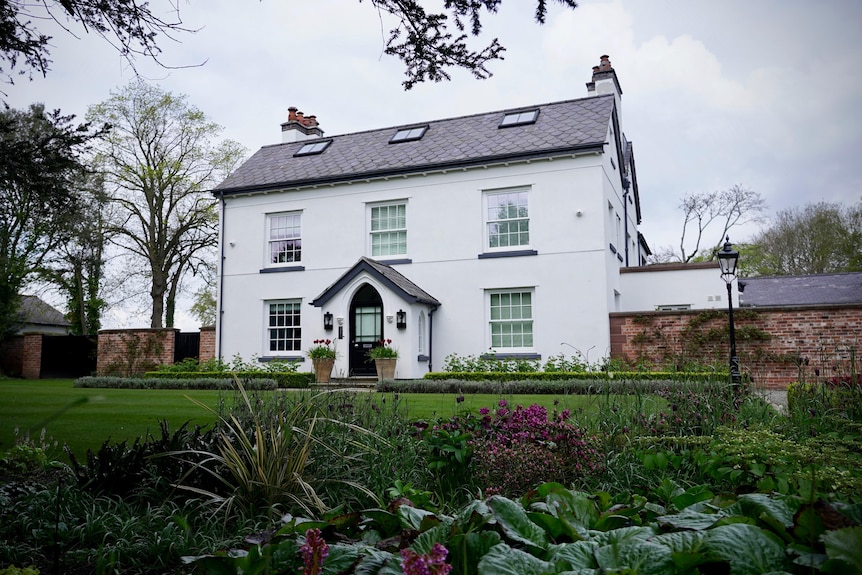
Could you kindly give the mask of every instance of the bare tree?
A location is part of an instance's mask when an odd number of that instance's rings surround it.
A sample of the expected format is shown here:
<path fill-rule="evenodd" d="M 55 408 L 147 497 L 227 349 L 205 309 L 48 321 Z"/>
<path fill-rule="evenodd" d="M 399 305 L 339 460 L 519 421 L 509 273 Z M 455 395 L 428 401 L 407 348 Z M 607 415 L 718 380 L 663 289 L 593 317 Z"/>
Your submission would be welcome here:
<path fill-rule="evenodd" d="M 839 203 L 820 202 L 815 204 L 808 204 L 801 209 L 796 207 L 780 211 L 770 226 L 755 237 L 746 261 L 746 273 L 753 275 L 799 275 L 862 271 L 862 201 L 856 207 L 847 207 Z"/>
<path fill-rule="evenodd" d="M 150 280 L 149 294 L 152 304 L 151 327 L 173 326 L 175 303 L 184 277 L 204 264 L 208 253 L 216 244 L 218 215 L 214 199 L 206 192 L 229 173 L 243 157 L 245 150 L 233 141 L 213 142 L 222 129 L 208 120 L 202 112 L 187 103 L 185 96 L 174 96 L 138 79 L 114 94 L 105 102 L 90 108 L 88 118 L 109 123 L 113 128 L 98 146 L 97 162 L 104 172 L 111 200 L 115 203 L 119 217 L 109 228 L 115 235 L 114 242 L 143 263 Z"/>
<path fill-rule="evenodd" d="M 687 263 L 700 255 L 711 262 L 715 257 L 714 251 L 721 246 L 730 229 L 738 225 L 763 221 L 766 205 L 759 193 L 737 184 L 726 190 L 703 193 L 694 193 L 683 197 L 680 207 L 684 214 L 684 222 L 679 247 L 680 261 Z M 694 244 L 689 252 L 686 248 L 687 242 L 690 243 L 690 235 L 694 237 Z M 708 238 L 714 238 L 714 241 L 704 245 Z"/>

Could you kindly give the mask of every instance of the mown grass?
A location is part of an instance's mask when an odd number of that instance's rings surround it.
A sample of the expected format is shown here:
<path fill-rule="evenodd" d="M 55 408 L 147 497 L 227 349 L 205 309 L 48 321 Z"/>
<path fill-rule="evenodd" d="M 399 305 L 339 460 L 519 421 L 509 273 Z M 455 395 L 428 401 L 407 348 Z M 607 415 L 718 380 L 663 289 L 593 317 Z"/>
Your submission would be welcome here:
<path fill-rule="evenodd" d="M 74 388 L 71 379 L 37 380 L 0 379 L 0 451 L 13 445 L 18 434 L 29 432 L 31 438 L 37 438 L 44 428 L 46 443 L 57 443 L 57 447 L 49 450 L 49 455 L 63 459 L 62 446 L 66 443 L 76 455 L 83 456 L 87 449 L 97 449 L 105 440 L 130 441 L 148 432 L 157 432 L 159 421 L 167 419 L 172 429 L 188 421 L 193 425 L 211 425 L 214 420 L 213 415 L 191 402 L 192 398 L 216 409 L 221 398 L 229 404 L 234 401 L 233 394 L 216 391 L 188 390 L 147 390 Z M 465 411 L 477 412 L 481 407 L 495 408 L 503 398 L 510 406 L 540 404 L 550 411 L 568 409 L 573 412 L 595 410 L 596 398 L 577 395 L 554 395 L 416 394 L 401 393 L 399 399 L 409 419 L 447 418 Z M 376 400 L 393 401 L 393 394 L 374 394 Z M 270 392 L 264 393 L 313 393 L 305 390 Z M 618 401 L 627 402 L 632 398 L 620 396 Z"/>

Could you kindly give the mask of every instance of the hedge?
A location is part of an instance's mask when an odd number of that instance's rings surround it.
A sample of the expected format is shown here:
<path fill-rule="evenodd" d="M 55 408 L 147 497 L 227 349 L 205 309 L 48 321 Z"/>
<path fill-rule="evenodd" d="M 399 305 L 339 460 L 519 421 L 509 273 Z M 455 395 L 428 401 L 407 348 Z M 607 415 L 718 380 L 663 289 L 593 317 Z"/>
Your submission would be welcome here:
<path fill-rule="evenodd" d="M 144 378 L 194 379 L 198 378 L 231 379 L 235 377 L 245 382 L 254 379 L 270 379 L 276 382 L 278 388 L 308 388 L 315 380 L 314 374 L 310 372 L 269 372 L 259 371 L 237 372 L 181 372 L 166 374 L 165 372 L 151 371 L 144 374 Z"/>
<path fill-rule="evenodd" d="M 614 372 L 596 371 L 598 372 L 520 372 L 516 373 L 508 372 L 430 372 L 424 375 L 424 379 L 437 380 L 484 381 L 511 381 L 515 378 L 522 380 L 557 381 L 585 380 L 590 381 L 628 380 L 643 381 L 673 381 L 702 382 L 725 381 L 729 379 L 729 374 L 724 372 Z"/>
<path fill-rule="evenodd" d="M 670 386 L 684 385 L 692 381 L 620 379 L 609 380 L 595 379 L 544 380 L 537 378 L 526 379 L 520 377 L 528 374 L 506 374 L 510 378 L 505 381 L 483 380 L 479 381 L 450 378 L 446 379 L 388 380 L 378 382 L 376 389 L 380 392 L 411 393 L 453 393 L 502 395 L 521 394 L 565 394 L 592 395 L 609 393 L 617 395 L 644 393 L 652 393 Z M 714 380 L 695 383 L 705 385 L 730 385 L 727 380 Z M 515 380 L 514 376 L 522 379 Z"/>
<path fill-rule="evenodd" d="M 174 390 L 231 390 L 236 389 L 236 383 L 234 379 L 225 377 L 217 378 L 208 377 L 188 378 L 163 377 L 159 378 L 129 378 L 109 376 L 99 376 L 97 377 L 83 377 L 76 380 L 72 386 L 79 388 L 143 389 Z M 278 389 L 278 383 L 272 378 L 255 378 L 242 380 L 245 388 L 249 390 L 273 390 Z"/>

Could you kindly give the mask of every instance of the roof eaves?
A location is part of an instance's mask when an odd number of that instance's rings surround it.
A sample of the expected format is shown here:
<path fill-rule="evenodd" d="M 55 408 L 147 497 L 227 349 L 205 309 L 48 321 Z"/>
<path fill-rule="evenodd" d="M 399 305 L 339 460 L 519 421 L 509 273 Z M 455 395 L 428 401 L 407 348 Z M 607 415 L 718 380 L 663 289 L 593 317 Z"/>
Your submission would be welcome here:
<path fill-rule="evenodd" d="M 260 185 L 240 186 L 228 188 L 216 188 L 210 191 L 214 196 L 219 197 L 231 195 L 273 191 L 285 188 L 293 188 L 344 183 L 354 181 L 399 176 L 413 175 L 431 171 L 435 172 L 491 164 L 502 164 L 508 162 L 547 158 L 579 153 L 602 152 L 607 142 L 597 142 L 552 149 L 484 157 L 450 162 L 409 166 L 395 169 L 386 169 L 335 175 L 326 177 L 277 182 Z"/>

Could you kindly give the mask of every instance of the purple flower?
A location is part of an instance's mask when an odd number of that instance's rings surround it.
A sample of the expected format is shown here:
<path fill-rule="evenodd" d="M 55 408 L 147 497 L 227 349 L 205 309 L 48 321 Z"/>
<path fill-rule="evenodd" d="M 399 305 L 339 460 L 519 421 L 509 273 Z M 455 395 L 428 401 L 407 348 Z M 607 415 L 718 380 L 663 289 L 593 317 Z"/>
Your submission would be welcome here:
<path fill-rule="evenodd" d="M 401 550 L 402 563 L 401 567 L 403 575 L 446 575 L 451 571 L 452 566 L 445 563 L 446 556 L 448 555 L 448 551 L 444 546 L 439 543 L 435 543 L 429 554 L 419 554 L 409 548 Z"/>
<path fill-rule="evenodd" d="M 484 416 L 489 414 L 490 412 L 489 408 L 485 407 L 483 407 L 479 409 L 479 413 Z"/>
<path fill-rule="evenodd" d="M 329 547 L 323 539 L 320 530 L 315 528 L 307 530 L 305 535 L 306 541 L 299 549 L 301 553 L 304 565 L 302 575 L 318 575 L 321 571 L 322 564 L 328 555 Z"/>

